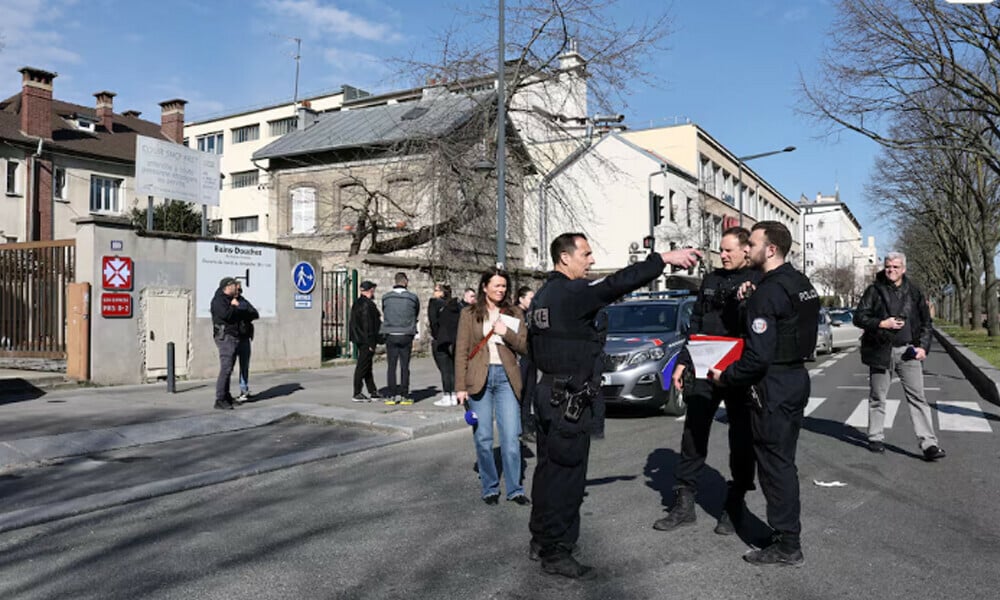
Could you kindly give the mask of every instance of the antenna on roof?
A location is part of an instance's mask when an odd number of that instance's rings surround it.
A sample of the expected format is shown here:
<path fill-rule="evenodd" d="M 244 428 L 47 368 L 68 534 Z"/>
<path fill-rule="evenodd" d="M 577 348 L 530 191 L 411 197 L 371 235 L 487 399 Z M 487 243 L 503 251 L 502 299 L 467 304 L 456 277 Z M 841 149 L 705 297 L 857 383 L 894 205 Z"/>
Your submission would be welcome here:
<path fill-rule="evenodd" d="M 284 35 L 271 32 L 270 35 L 292 41 L 296 42 L 296 51 L 293 57 L 296 63 L 293 103 L 293 109 L 298 108 L 298 97 L 299 77 L 301 53 L 301 38 Z"/>

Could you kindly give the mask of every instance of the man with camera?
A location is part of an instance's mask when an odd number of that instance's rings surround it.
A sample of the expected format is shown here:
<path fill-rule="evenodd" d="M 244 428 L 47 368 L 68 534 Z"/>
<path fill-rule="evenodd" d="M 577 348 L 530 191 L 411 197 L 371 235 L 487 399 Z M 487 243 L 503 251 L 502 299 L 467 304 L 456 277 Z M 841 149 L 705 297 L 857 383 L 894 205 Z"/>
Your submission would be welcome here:
<path fill-rule="evenodd" d="M 699 477 L 707 457 L 710 429 L 721 402 L 725 404 L 729 426 L 730 470 L 732 479 L 728 482 L 726 499 L 715 533 L 728 536 L 736 532 L 745 514 L 744 494 L 754 488 L 755 465 L 747 387 L 715 387 L 707 379 L 694 379 L 694 367 L 686 345 L 682 350 L 672 376 L 672 386 L 684 392 L 687 409 L 681 443 L 681 457 L 675 469 L 675 502 L 668 515 L 654 522 L 654 530 L 669 531 L 696 522 L 695 497 Z M 761 280 L 761 271 L 751 268 L 748 258 L 749 231 L 741 227 L 732 227 L 723 232 L 720 250 L 722 267 L 714 270 L 705 277 L 692 312 L 688 333 L 730 337 L 746 337 L 745 308 L 737 292 L 748 282 L 755 285 Z"/>
<path fill-rule="evenodd" d="M 869 420 L 868 431 L 869 449 L 876 454 L 885 452 L 884 438 L 885 402 L 893 373 L 899 377 L 910 409 L 910 416 L 924 459 L 930 462 L 945 457 L 945 452 L 940 447 L 934 431 L 930 408 L 925 398 L 922 365 L 930 348 L 932 322 L 927 301 L 920 289 L 906 277 L 906 258 L 903 253 L 889 252 L 884 261 L 884 270 L 877 274 L 875 282 L 866 289 L 854 314 L 854 324 L 864 330 L 861 342 L 861 359 L 870 369 Z"/>

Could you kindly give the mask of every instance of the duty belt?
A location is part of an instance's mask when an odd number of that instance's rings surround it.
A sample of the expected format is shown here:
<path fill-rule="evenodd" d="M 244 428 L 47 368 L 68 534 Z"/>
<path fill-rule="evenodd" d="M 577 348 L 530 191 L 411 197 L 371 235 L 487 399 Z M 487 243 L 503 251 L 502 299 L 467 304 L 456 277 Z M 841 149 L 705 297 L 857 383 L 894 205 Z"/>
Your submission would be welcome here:
<path fill-rule="evenodd" d="M 574 377 L 570 375 L 556 375 L 543 373 L 539 384 L 551 387 L 550 404 L 555 407 L 561 407 L 563 418 L 572 423 L 576 423 L 582 415 L 584 409 L 590 405 L 597 392 L 596 388 L 589 380 L 584 382 L 573 392 L 571 383 Z"/>

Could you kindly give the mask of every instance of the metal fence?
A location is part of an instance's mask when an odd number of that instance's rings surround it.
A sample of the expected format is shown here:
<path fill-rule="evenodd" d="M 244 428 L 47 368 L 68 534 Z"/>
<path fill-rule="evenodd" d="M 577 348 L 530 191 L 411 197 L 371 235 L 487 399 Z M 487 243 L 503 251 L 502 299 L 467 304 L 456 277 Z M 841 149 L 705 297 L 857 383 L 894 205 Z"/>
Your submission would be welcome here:
<path fill-rule="evenodd" d="M 349 331 L 348 327 L 350 311 L 357 294 L 358 275 L 356 270 L 339 269 L 322 272 L 323 304 L 322 325 L 322 355 L 324 359 L 333 358 L 353 358 L 353 353 L 349 338 Z"/>
<path fill-rule="evenodd" d="M 58 240 L 54 241 L 0 244 L 0 357 L 66 358 L 66 286 L 75 280 L 75 240 Z"/>

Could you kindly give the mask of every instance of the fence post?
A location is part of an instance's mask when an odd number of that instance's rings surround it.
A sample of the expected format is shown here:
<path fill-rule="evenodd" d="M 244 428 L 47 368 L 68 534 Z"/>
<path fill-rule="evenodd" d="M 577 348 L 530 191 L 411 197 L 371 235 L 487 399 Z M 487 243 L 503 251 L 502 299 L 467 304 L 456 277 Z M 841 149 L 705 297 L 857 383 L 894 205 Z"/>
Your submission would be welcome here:
<path fill-rule="evenodd" d="M 174 342 L 167 342 L 167 353 L 166 357 L 167 361 L 167 389 L 168 393 L 175 393 L 175 346 Z"/>

